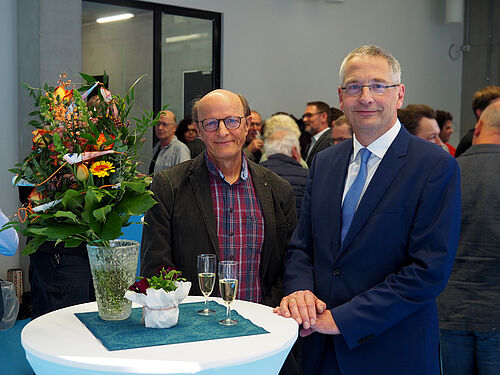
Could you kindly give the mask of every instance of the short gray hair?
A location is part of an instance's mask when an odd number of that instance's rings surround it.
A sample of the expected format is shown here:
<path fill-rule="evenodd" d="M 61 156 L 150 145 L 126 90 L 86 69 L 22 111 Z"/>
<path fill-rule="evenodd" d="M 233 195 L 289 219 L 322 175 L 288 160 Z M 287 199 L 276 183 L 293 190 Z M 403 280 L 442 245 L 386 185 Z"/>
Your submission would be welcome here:
<path fill-rule="evenodd" d="M 342 87 L 345 79 L 345 71 L 348 61 L 352 58 L 356 56 L 370 56 L 381 57 L 385 59 L 388 63 L 392 72 L 393 83 L 401 84 L 401 68 L 399 62 L 386 50 L 380 47 L 373 45 L 365 45 L 360 47 L 359 47 L 349 53 L 344 59 L 340 67 L 339 74 L 339 83 Z"/>
<path fill-rule="evenodd" d="M 291 116 L 282 114 L 278 114 L 273 116 L 265 121 L 264 132 L 264 138 L 269 137 L 276 129 L 281 128 L 286 128 L 291 129 L 299 138 L 301 134 L 299 127 L 296 122 Z"/>
<path fill-rule="evenodd" d="M 300 145 L 299 140 L 296 134 L 292 129 L 285 127 L 280 128 L 275 128 L 273 132 L 265 139 L 264 144 L 267 156 L 270 156 L 276 154 L 283 154 L 287 156 L 292 157 L 292 150 L 294 146 L 300 154 Z M 282 137 L 281 135 L 277 136 L 278 131 L 283 133 Z"/>

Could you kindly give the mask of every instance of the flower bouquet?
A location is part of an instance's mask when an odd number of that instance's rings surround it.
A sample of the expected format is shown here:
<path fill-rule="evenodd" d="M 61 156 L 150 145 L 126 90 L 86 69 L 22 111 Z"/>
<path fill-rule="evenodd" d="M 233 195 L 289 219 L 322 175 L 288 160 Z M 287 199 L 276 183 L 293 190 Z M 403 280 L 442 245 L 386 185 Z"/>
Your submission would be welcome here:
<path fill-rule="evenodd" d="M 32 254 L 45 241 L 63 242 L 66 248 L 76 247 L 83 243 L 99 242 L 106 246 L 113 240 L 122 235 L 121 227 L 129 225 L 130 216 L 142 214 L 156 203 L 147 187 L 152 179 L 135 171 L 139 163 L 134 159 L 144 140 L 143 136 L 158 120 L 153 113 L 143 112 L 142 119 L 136 119 L 133 127 L 127 117 L 134 100 L 134 90 L 137 80 L 124 97 L 114 95 L 104 87 L 108 78 L 104 72 L 104 82 L 98 82 L 91 76 L 81 73 L 84 82 L 76 86 L 62 73 L 56 88 L 45 85 L 42 90 L 25 85 L 38 109 L 30 114 L 38 118 L 29 122 L 33 128 L 33 147 L 28 156 L 11 171 L 17 174 L 14 184 L 31 188 L 27 203 L 18 211 L 19 221 L 8 222 L 3 228 L 14 227 L 31 239 L 23 250 L 23 254 Z"/>
<path fill-rule="evenodd" d="M 124 297 L 143 306 L 143 317 L 146 327 L 151 328 L 168 328 L 176 325 L 178 321 L 179 311 L 178 305 L 188 294 L 192 283 L 180 277 L 181 272 L 171 268 L 166 269 L 162 267 L 157 276 L 149 278 L 142 277 L 131 286 Z"/>

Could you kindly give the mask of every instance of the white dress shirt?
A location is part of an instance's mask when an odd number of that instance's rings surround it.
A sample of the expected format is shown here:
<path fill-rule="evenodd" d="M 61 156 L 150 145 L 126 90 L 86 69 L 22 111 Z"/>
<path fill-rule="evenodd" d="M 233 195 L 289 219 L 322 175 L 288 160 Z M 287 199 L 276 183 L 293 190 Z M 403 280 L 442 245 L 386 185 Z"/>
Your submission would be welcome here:
<path fill-rule="evenodd" d="M 358 206 L 362 198 L 383 157 L 401 129 L 401 125 L 398 118 L 394 125 L 389 130 L 366 147 L 371 153 L 367 163 L 367 177 L 360 197 L 358 202 Z M 361 148 L 365 148 L 357 140 L 355 134 L 353 136 L 353 153 L 351 157 L 344 189 L 342 203 L 350 187 L 353 183 L 358 173 L 361 162 L 361 156 L 359 152 Z"/>

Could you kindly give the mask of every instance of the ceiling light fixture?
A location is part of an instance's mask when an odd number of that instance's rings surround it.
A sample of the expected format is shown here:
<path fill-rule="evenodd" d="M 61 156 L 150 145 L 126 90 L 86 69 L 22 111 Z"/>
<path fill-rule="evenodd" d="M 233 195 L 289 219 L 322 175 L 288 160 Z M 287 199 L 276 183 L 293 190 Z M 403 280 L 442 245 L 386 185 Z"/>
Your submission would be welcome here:
<path fill-rule="evenodd" d="M 120 14 L 112 16 L 98 18 L 96 21 L 98 23 L 105 23 L 112 22 L 129 19 L 134 17 L 135 16 L 131 13 L 123 13 L 125 14 Z"/>
<path fill-rule="evenodd" d="M 199 39 L 203 38 L 207 38 L 209 36 L 208 32 L 203 32 L 205 33 L 197 33 L 186 35 L 182 35 L 178 36 L 168 37 L 165 39 L 166 43 L 171 43 L 182 42 L 186 41 Z"/>

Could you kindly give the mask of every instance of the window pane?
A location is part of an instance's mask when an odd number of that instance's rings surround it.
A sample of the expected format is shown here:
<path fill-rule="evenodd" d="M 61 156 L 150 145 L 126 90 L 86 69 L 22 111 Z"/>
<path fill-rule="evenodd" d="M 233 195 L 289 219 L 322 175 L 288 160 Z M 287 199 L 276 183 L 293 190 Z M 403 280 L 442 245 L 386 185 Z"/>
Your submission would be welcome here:
<path fill-rule="evenodd" d="M 141 116 L 141 109 L 152 111 L 153 107 L 153 88 L 152 84 L 153 74 L 153 12 L 148 10 L 89 2 L 84 1 L 82 7 L 82 61 L 83 72 L 96 76 L 102 75 L 105 70 L 109 77 L 109 90 L 114 94 L 124 95 L 134 82 L 143 74 L 147 74 L 135 88 L 135 104 L 129 115 L 129 119 Z M 151 156 L 152 134 L 149 134 L 140 155 L 140 159 L 143 163 L 140 168 L 141 172 L 147 173 Z M 130 19 L 106 23 L 97 23 L 96 18 L 112 16 L 131 12 L 134 16 Z"/>
<path fill-rule="evenodd" d="M 179 122 L 183 117 L 190 116 L 190 106 L 192 100 L 212 90 L 212 21 L 208 20 L 167 14 L 162 14 L 162 86 L 162 105 L 169 104 L 169 109 L 175 113 Z"/>

